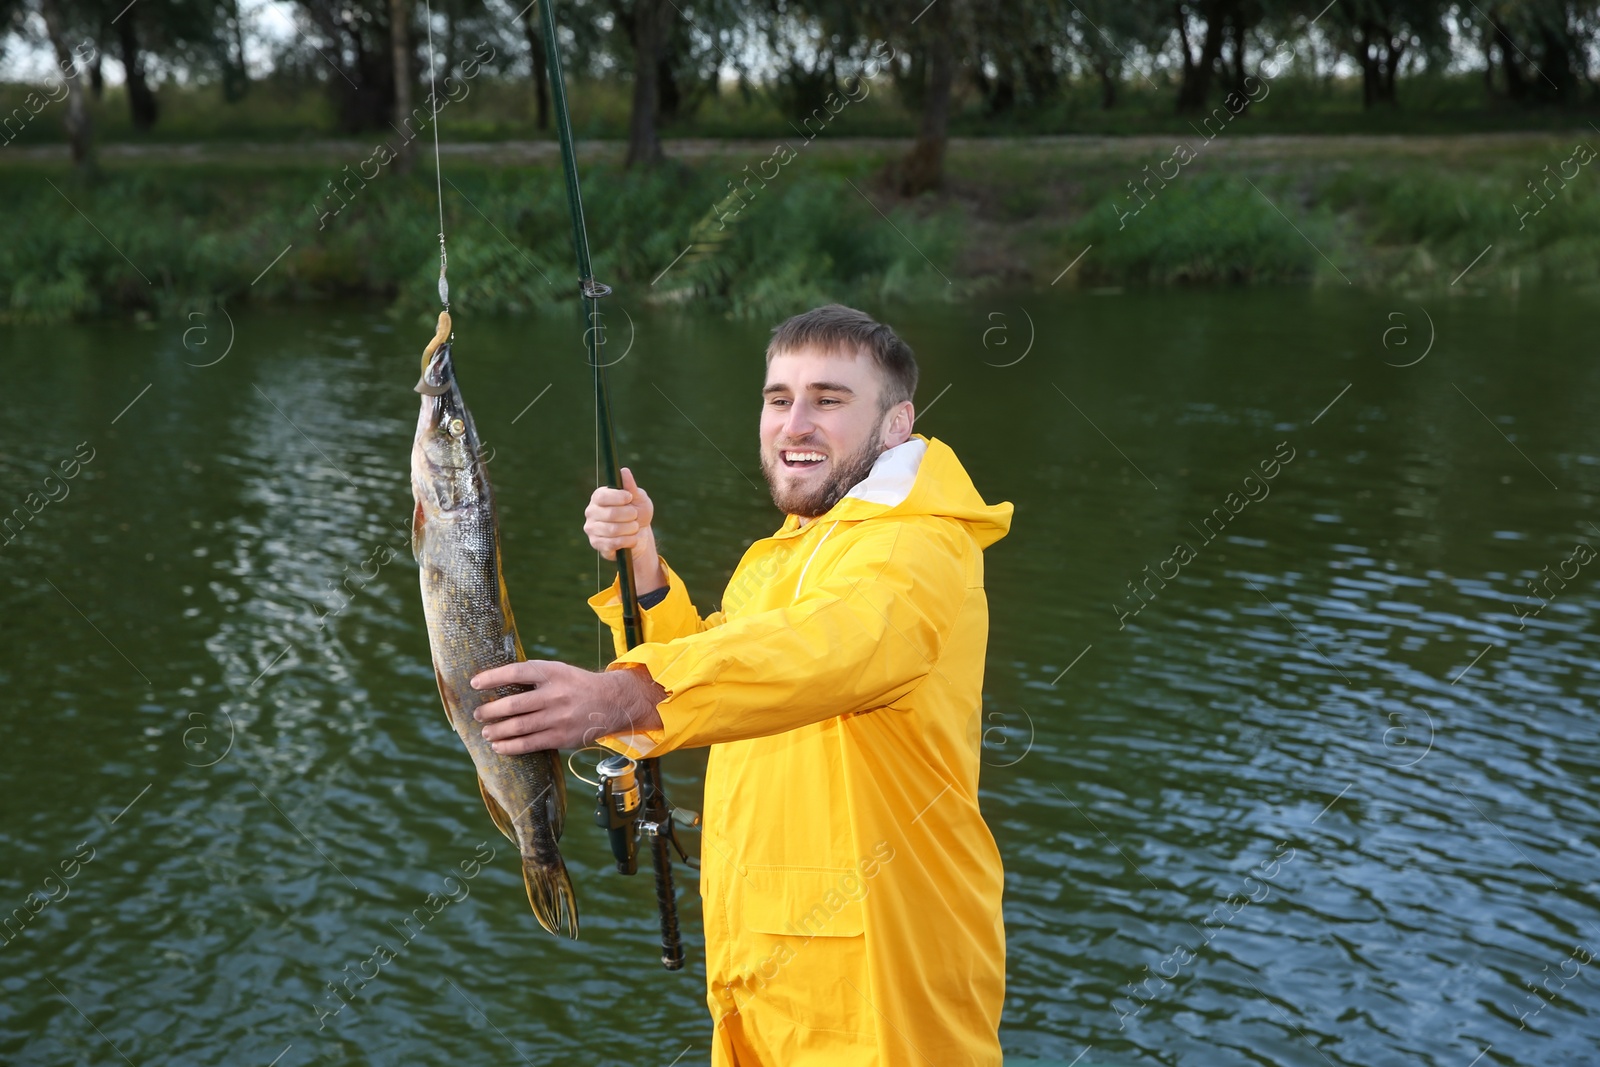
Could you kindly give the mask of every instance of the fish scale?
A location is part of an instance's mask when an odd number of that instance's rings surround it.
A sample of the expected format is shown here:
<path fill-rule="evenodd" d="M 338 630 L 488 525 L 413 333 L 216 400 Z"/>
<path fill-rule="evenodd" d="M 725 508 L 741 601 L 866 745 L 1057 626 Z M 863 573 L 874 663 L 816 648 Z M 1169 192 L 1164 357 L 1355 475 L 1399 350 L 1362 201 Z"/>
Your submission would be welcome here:
<path fill-rule="evenodd" d="M 423 396 L 412 452 L 413 542 L 436 680 L 447 717 L 474 762 L 484 802 L 498 828 L 519 848 L 529 903 L 544 929 L 577 937 L 577 907 L 569 875 L 557 844 L 564 823 L 566 800 L 564 768 L 555 750 L 516 755 L 500 755 L 483 736 L 473 714 L 480 705 L 530 688 L 512 685 L 485 692 L 471 689 L 470 679 L 483 671 L 524 659 L 503 577 L 494 497 L 476 430 L 455 377 L 449 314 L 441 312 L 438 333 L 423 355 L 423 374 L 415 389 Z"/>

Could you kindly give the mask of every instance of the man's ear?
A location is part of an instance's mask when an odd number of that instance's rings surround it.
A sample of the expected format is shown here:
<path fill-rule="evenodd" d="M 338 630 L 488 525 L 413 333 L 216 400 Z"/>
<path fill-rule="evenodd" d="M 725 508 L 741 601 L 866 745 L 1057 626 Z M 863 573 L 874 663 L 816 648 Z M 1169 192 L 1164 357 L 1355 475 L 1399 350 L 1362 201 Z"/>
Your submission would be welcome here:
<path fill-rule="evenodd" d="M 883 432 L 883 442 L 886 447 L 894 447 L 910 439 L 914 420 L 914 407 L 910 401 L 904 401 L 891 407 Z"/>

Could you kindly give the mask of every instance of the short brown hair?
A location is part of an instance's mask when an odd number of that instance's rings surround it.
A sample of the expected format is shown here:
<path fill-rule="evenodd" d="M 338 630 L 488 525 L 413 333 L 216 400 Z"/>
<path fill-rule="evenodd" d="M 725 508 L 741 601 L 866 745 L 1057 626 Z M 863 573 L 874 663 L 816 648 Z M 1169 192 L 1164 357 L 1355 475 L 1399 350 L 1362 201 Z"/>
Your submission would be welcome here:
<path fill-rule="evenodd" d="M 869 353 L 883 374 L 884 384 L 881 410 L 886 411 L 896 404 L 913 399 L 918 380 L 918 369 L 913 350 L 888 326 L 878 322 L 863 312 L 838 304 L 829 304 L 792 317 L 775 328 L 766 353 L 768 364 L 776 354 L 804 347 L 816 347 L 832 353 L 854 355 L 864 350 Z"/>

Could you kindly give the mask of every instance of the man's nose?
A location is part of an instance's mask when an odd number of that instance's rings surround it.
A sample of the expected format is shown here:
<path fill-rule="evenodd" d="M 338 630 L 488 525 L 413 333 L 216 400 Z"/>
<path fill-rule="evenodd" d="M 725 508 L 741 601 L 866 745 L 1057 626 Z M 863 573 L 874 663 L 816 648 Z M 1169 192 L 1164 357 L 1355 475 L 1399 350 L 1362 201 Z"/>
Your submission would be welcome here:
<path fill-rule="evenodd" d="M 814 428 L 814 424 L 809 406 L 802 402 L 798 401 L 791 404 L 788 415 L 783 426 L 783 432 L 785 437 L 790 440 L 800 439 L 811 433 Z"/>

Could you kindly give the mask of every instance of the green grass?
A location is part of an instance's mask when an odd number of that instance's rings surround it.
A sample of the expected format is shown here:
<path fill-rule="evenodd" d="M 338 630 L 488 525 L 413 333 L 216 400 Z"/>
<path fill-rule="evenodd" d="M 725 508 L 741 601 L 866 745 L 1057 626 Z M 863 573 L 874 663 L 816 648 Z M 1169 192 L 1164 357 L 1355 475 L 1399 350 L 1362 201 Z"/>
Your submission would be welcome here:
<path fill-rule="evenodd" d="M 49 321 L 121 312 L 171 317 L 214 302 L 307 300 L 353 294 L 388 297 L 399 315 L 423 315 L 436 304 L 437 206 L 432 175 L 382 173 L 363 188 L 351 181 L 345 207 L 329 193 L 325 182 L 346 172 L 334 167 L 273 170 L 135 165 L 105 171 L 92 182 L 25 168 L 0 174 L 0 191 L 14 219 L 0 248 L 0 314 L 12 321 Z M 738 315 L 782 315 L 822 299 L 941 298 L 951 290 L 908 241 L 931 254 L 952 255 L 959 227 L 955 207 L 924 218 L 908 208 L 890 209 L 904 239 L 834 171 L 783 172 L 722 230 L 712 212 L 734 170 L 666 167 L 650 173 L 586 167 L 584 185 L 597 278 L 648 299 L 688 302 Z M 496 168 L 451 166 L 445 186 L 452 304 L 482 313 L 544 313 L 575 298 L 568 215 L 559 173 L 549 168 Z M 650 284 L 692 243 L 692 249 L 654 287 Z M 857 184 L 869 181 L 856 165 Z"/>
<path fill-rule="evenodd" d="M 1422 74 L 1401 84 L 1399 106 L 1363 109 L 1358 79 L 1313 78 L 1291 71 L 1270 82 L 1270 92 L 1249 110 L 1248 132 L 1259 134 L 1437 133 L 1577 127 L 1592 110 L 1515 106 L 1487 97 L 1479 74 Z M 101 142 L 164 143 L 199 141 L 289 141 L 340 136 L 323 87 L 285 76 L 255 82 L 241 102 L 224 102 L 218 87 L 165 85 L 157 89 L 162 113 L 153 131 L 133 131 L 122 89 L 109 87 L 91 109 Z M 1190 133 L 1191 118 L 1174 114 L 1175 83 L 1163 72 L 1150 82 L 1136 77 L 1123 85 L 1117 107 L 1102 110 L 1096 84 L 1070 82 L 1052 99 L 992 115 L 969 85 L 957 88 L 951 131 L 958 136 Z M 455 140 L 541 139 L 550 134 L 537 128 L 533 90 L 526 78 L 498 78 L 485 73 L 469 82 L 467 96 L 448 106 L 445 133 Z M 746 94 L 726 86 L 663 126 L 666 138 L 768 138 L 790 136 L 797 116 L 785 115 L 772 93 L 758 88 Z M 582 138 L 625 139 L 631 98 L 628 82 L 584 80 L 573 83 L 569 97 L 574 127 Z M 889 78 L 879 77 L 865 98 L 848 106 L 830 132 L 846 136 L 912 136 L 919 118 L 897 98 Z M 57 143 L 61 140 L 60 105 L 53 105 L 23 130 L 19 144 Z M 0 84 L 0 115 L 10 114 L 28 90 L 25 86 Z"/>
<path fill-rule="evenodd" d="M 1099 247 L 1101 254 L 1085 261 L 1082 272 L 1088 282 L 1148 284 L 1302 281 L 1315 273 L 1319 256 L 1243 178 L 1202 173 L 1160 189 L 1153 181 L 1144 206 L 1129 193 L 1103 198 L 1071 232 L 1072 241 Z M 1331 228 L 1325 208 L 1300 224 L 1322 236 Z"/>
<path fill-rule="evenodd" d="M 1128 184 L 1171 153 L 1160 140 L 1081 143 L 996 142 L 953 147 L 946 191 L 911 201 L 896 200 L 875 182 L 887 148 L 805 155 L 780 169 L 765 188 L 751 180 L 742 210 L 727 195 L 769 152 L 738 144 L 691 165 L 671 163 L 650 173 L 587 162 L 582 171 L 597 276 L 634 299 L 770 320 L 826 300 L 951 300 L 1000 284 L 1048 286 L 1293 283 L 1446 289 L 1472 264 L 1471 276 L 1456 290 L 1600 284 L 1600 157 L 1582 167 L 1539 213 L 1520 224 L 1514 204 L 1529 205 L 1527 182 L 1559 169 L 1582 134 L 1519 139 L 1443 138 L 1382 142 L 1311 138 L 1276 143 L 1268 153 L 1221 139 L 1162 188 L 1152 183 L 1138 214 Z M 297 301 L 358 294 L 390 300 L 396 314 L 422 320 L 435 305 L 437 202 L 426 161 L 409 177 L 382 171 L 362 189 L 350 181 L 347 207 L 329 194 L 328 182 L 352 174 L 365 146 L 327 163 L 281 161 L 264 168 L 257 152 L 225 164 L 112 161 L 93 180 L 78 179 L 59 164 L 30 163 L 0 171 L 0 190 L 12 221 L 0 249 L 0 319 L 32 322 L 115 314 L 174 317 L 216 302 Z M 481 313 L 546 314 L 575 300 L 565 191 L 554 167 L 446 162 L 452 303 Z M 1061 271 L 1089 248 L 1068 277 Z"/>

